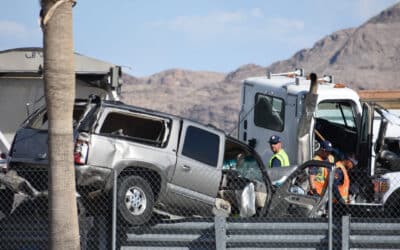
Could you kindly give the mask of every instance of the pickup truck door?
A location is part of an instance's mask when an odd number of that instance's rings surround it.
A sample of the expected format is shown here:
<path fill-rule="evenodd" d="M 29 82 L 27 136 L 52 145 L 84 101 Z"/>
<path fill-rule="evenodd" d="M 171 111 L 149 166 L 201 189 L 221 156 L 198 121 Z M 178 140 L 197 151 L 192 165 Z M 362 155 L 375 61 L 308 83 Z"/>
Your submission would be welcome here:
<path fill-rule="evenodd" d="M 304 163 L 300 166 L 296 167 L 296 170 L 292 172 L 287 172 L 289 175 L 281 185 L 276 187 L 275 193 L 272 197 L 267 217 L 318 217 L 323 213 L 328 197 L 328 189 L 325 190 L 323 196 L 313 195 L 309 193 L 309 174 L 311 169 L 316 167 L 321 169 L 326 168 L 328 169 L 328 179 L 329 177 L 329 169 L 333 167 L 328 162 L 311 160 Z M 280 171 L 280 169 L 274 169 L 274 171 Z"/>
<path fill-rule="evenodd" d="M 181 135 L 179 144 L 177 164 L 172 180 L 170 189 L 174 193 L 189 199 L 197 205 L 203 204 L 214 205 L 222 175 L 221 169 L 223 157 L 225 137 L 223 133 L 189 121 L 183 121 Z"/>

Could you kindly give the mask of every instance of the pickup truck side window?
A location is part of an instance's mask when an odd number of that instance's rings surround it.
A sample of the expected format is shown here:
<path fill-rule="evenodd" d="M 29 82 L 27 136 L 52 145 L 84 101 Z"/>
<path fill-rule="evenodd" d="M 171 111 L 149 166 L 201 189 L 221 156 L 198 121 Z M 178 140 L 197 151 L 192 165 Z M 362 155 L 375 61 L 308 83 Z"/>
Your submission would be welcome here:
<path fill-rule="evenodd" d="M 256 126 L 272 130 L 281 132 L 284 128 L 284 123 L 285 107 L 283 99 L 268 95 L 258 93 L 255 98 L 254 117 L 254 122 Z"/>
<path fill-rule="evenodd" d="M 147 144 L 154 146 L 163 147 L 162 140 L 164 137 L 164 133 L 166 133 L 163 119 L 159 119 L 159 120 L 154 117 L 150 117 L 142 116 L 139 114 L 129 114 L 114 112 L 110 112 L 107 116 L 100 130 L 100 134 L 108 134 L 112 136 L 124 139 L 136 141 L 140 143 Z"/>
<path fill-rule="evenodd" d="M 186 156 L 211 166 L 217 167 L 218 162 L 219 146 L 219 136 L 202 129 L 190 125 L 187 129 L 183 147 L 182 155 Z"/>

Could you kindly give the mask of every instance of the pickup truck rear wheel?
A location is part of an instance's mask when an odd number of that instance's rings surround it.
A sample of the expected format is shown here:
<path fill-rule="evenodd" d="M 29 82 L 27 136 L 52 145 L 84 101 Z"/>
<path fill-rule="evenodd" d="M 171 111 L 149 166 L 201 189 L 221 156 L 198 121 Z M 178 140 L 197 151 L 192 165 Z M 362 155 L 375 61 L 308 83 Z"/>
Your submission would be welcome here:
<path fill-rule="evenodd" d="M 154 195 L 151 188 L 150 184 L 143 178 L 139 176 L 128 176 L 121 179 L 118 186 L 118 200 L 117 204 L 120 217 L 126 222 L 134 226 L 143 224 L 149 221 L 151 217 L 154 205 Z"/>

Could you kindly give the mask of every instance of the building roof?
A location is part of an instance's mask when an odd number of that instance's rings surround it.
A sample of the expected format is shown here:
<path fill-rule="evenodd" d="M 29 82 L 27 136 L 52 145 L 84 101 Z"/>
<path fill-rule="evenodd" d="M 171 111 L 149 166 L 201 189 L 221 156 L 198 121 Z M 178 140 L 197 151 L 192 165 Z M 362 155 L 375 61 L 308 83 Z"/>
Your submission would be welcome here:
<path fill-rule="evenodd" d="M 22 73 L 33 74 L 37 73 L 41 74 L 43 67 L 43 49 L 36 47 L 27 47 L 25 48 L 18 48 L 0 51 L 0 73 L 17 73 L 21 74 Z M 110 68 L 115 67 L 116 65 L 79 54 L 75 52 L 75 70 L 76 74 L 106 74 L 110 72 Z"/>

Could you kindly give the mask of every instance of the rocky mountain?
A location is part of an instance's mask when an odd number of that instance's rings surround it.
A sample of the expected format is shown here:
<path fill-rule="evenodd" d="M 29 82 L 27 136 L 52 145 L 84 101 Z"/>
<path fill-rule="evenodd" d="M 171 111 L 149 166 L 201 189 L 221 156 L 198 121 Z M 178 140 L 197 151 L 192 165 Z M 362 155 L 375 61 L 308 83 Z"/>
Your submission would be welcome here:
<path fill-rule="evenodd" d="M 214 88 L 217 84 L 223 82 L 225 74 L 213 72 L 197 72 L 188 70 L 176 69 L 172 69 L 152 75 L 148 77 L 140 78 L 133 77 L 125 74 L 124 79 L 125 84 L 123 85 L 122 100 L 127 103 L 152 109 L 192 118 L 203 122 L 209 122 L 213 121 L 214 124 L 219 124 L 211 118 L 219 115 L 214 113 L 218 108 L 210 111 L 208 106 L 215 92 L 223 92 L 224 90 Z"/>
<path fill-rule="evenodd" d="M 124 74 L 125 85 L 123 87 L 123 101 L 132 104 L 179 115 L 206 123 L 212 124 L 228 132 L 233 132 L 236 125 L 240 103 L 240 93 L 241 81 L 250 76 L 259 76 L 264 75 L 268 72 L 283 72 L 292 70 L 299 67 L 303 68 L 308 72 L 312 71 L 320 75 L 333 74 L 336 82 L 343 82 L 355 89 L 400 89 L 400 2 L 375 16 L 359 27 L 335 32 L 316 42 L 312 48 L 300 50 L 289 59 L 276 62 L 266 67 L 253 64 L 246 64 L 227 74 L 212 72 L 200 72 L 178 69 L 167 70 L 144 78 L 138 78 Z"/>
<path fill-rule="evenodd" d="M 320 74 L 333 74 L 336 82 L 344 82 L 348 85 L 356 89 L 375 89 L 380 88 L 387 89 L 400 88 L 400 2 L 392 7 L 383 11 L 378 15 L 372 18 L 358 28 L 338 31 L 320 40 L 310 49 L 305 49 L 298 52 L 290 59 L 274 63 L 268 67 L 268 71 L 275 72 L 296 67 L 300 67 L 311 70 Z"/>

